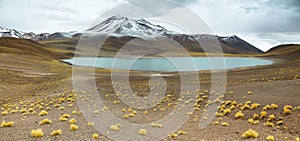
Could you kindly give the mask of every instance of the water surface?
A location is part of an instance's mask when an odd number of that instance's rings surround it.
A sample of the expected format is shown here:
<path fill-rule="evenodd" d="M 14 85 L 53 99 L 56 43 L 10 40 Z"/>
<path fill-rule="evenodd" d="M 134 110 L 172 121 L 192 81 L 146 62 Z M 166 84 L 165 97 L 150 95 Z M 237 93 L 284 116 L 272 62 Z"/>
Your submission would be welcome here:
<path fill-rule="evenodd" d="M 231 69 L 243 67 L 247 67 L 261 65 L 266 65 L 271 64 L 274 62 L 267 60 L 256 58 L 231 57 L 223 57 L 225 58 L 217 57 L 209 57 L 211 58 L 203 57 L 181 57 L 159 58 L 141 58 L 137 59 L 121 58 L 95 58 L 75 57 L 77 58 L 62 60 L 65 62 L 78 66 L 93 67 L 100 68 L 113 69 L 128 70 L 151 71 L 163 71 L 167 72 L 178 71 L 191 71 L 210 70 Z"/>

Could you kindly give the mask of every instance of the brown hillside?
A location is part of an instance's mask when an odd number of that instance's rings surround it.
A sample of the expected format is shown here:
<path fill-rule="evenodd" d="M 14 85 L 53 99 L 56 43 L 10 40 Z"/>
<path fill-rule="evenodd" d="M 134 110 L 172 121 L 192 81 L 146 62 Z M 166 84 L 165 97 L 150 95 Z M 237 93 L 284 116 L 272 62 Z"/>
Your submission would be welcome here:
<path fill-rule="evenodd" d="M 59 51 L 53 51 L 45 48 L 44 45 L 34 41 L 25 39 L 21 39 L 5 37 L 6 38 L 0 38 L 0 52 L 3 53 L 11 53 L 23 55 L 39 56 L 42 57 L 55 59 L 64 58 L 64 56 L 63 54 L 58 52 Z"/>

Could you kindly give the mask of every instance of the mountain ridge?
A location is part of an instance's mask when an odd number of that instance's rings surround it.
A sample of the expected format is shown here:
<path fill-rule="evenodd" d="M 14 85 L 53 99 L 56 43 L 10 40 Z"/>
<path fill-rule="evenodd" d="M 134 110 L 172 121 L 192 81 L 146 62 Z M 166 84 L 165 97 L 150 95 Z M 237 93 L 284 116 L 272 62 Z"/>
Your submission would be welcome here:
<path fill-rule="evenodd" d="M 224 52 L 225 53 L 237 54 L 241 53 L 252 54 L 259 54 L 264 52 L 254 46 L 235 35 L 226 37 L 214 35 L 204 34 L 183 34 L 168 30 L 162 26 L 153 24 L 148 21 L 144 19 L 139 19 L 137 20 L 126 17 L 118 16 L 113 16 L 96 25 L 84 31 L 84 33 L 76 32 L 65 32 L 45 33 L 37 34 L 30 32 L 31 33 L 20 32 L 14 29 L 0 28 L 0 37 L 11 37 L 28 39 L 36 41 L 52 40 L 69 39 L 77 37 L 81 35 L 89 34 L 93 36 L 102 35 L 109 35 L 109 38 L 113 39 L 111 44 L 118 44 L 119 39 L 123 39 L 140 38 L 146 40 L 156 39 L 162 37 L 162 36 L 170 38 L 174 40 L 182 45 L 192 51 L 201 52 L 205 52 L 205 50 L 198 45 L 198 40 L 208 45 L 210 50 L 216 50 L 219 48 L 212 42 L 218 41 Z"/>

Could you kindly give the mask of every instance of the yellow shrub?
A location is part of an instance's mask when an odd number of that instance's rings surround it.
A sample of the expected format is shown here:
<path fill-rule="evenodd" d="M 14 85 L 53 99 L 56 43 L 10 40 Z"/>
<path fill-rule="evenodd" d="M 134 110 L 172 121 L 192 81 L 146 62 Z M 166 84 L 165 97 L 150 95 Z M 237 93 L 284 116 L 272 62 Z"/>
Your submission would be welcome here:
<path fill-rule="evenodd" d="M 71 124 L 69 129 L 74 131 L 78 130 L 79 127 L 74 124 Z"/>
<path fill-rule="evenodd" d="M 230 108 L 232 110 L 236 109 L 235 108 L 235 105 L 231 105 Z"/>
<path fill-rule="evenodd" d="M 179 135 L 187 135 L 187 132 L 179 130 L 177 133 Z"/>
<path fill-rule="evenodd" d="M 273 114 L 271 114 L 268 119 L 268 121 L 271 121 L 276 119 L 276 116 Z"/>
<path fill-rule="evenodd" d="M 254 114 L 253 117 L 253 119 L 257 119 L 255 120 L 259 119 L 259 115 L 258 114 Z"/>
<path fill-rule="evenodd" d="M 95 133 L 95 134 L 92 135 L 93 138 L 98 139 L 99 137 L 99 135 Z"/>
<path fill-rule="evenodd" d="M 255 131 L 251 129 L 250 129 L 246 131 L 242 134 L 243 139 L 244 138 L 257 138 L 258 136 L 258 132 Z"/>
<path fill-rule="evenodd" d="M 216 122 L 212 122 L 212 124 L 217 125 L 219 125 L 219 121 L 214 121 Z"/>
<path fill-rule="evenodd" d="M 87 125 L 90 126 L 94 126 L 94 123 L 88 122 Z"/>
<path fill-rule="evenodd" d="M 291 109 L 285 108 L 284 109 L 283 114 L 286 115 L 288 115 L 292 113 Z"/>
<path fill-rule="evenodd" d="M 5 111 L 1 112 L 1 115 L 4 116 L 8 114 L 8 111 Z"/>
<path fill-rule="evenodd" d="M 70 125 L 71 124 L 75 124 L 77 121 L 73 118 L 69 120 Z"/>
<path fill-rule="evenodd" d="M 178 135 L 174 133 L 173 134 L 169 134 L 168 137 L 172 138 L 176 138 Z"/>
<path fill-rule="evenodd" d="M 284 122 L 281 120 L 277 122 L 277 125 L 283 125 Z"/>
<path fill-rule="evenodd" d="M 223 116 L 224 116 L 230 113 L 232 111 L 229 109 L 225 109 L 223 112 Z"/>
<path fill-rule="evenodd" d="M 244 106 L 240 108 L 242 110 L 251 109 L 251 108 L 248 104 L 244 104 Z"/>
<path fill-rule="evenodd" d="M 27 111 L 27 109 L 26 108 L 22 108 L 20 111 L 20 113 L 26 113 Z"/>
<path fill-rule="evenodd" d="M 120 130 L 118 125 L 112 125 L 111 124 L 110 129 L 114 131 L 119 131 Z"/>
<path fill-rule="evenodd" d="M 284 105 L 284 109 L 288 109 L 292 110 L 294 108 L 290 105 L 286 105 L 285 107 Z"/>
<path fill-rule="evenodd" d="M 151 123 L 151 124 L 153 127 L 162 128 L 164 126 L 161 124 L 155 123 Z"/>
<path fill-rule="evenodd" d="M 35 130 L 32 130 L 31 132 L 31 136 L 37 138 L 39 138 L 43 136 L 44 134 L 42 130 L 43 129 L 39 129 Z"/>
<path fill-rule="evenodd" d="M 39 116 L 43 116 L 48 115 L 48 112 L 44 110 L 42 110 L 39 114 Z"/>
<path fill-rule="evenodd" d="M 252 95 L 252 91 L 248 91 L 248 95 Z"/>
<path fill-rule="evenodd" d="M 263 110 L 266 111 L 272 108 L 271 107 L 270 105 L 267 105 L 263 107 Z"/>
<path fill-rule="evenodd" d="M 263 125 L 270 127 L 274 127 L 274 124 L 270 122 L 267 122 Z"/>
<path fill-rule="evenodd" d="M 254 124 L 258 124 L 259 122 L 259 120 L 255 120 L 251 118 L 247 120 L 249 121 L 248 122 L 254 125 Z"/>
<path fill-rule="evenodd" d="M 132 113 L 129 114 L 130 117 L 134 117 L 136 115 Z"/>
<path fill-rule="evenodd" d="M 267 116 L 267 112 L 265 111 L 261 111 L 260 115 L 260 119 L 262 119 L 266 117 Z"/>
<path fill-rule="evenodd" d="M 275 140 L 274 136 L 270 135 L 268 136 L 267 136 L 266 140 L 269 141 L 275 141 Z"/>
<path fill-rule="evenodd" d="M 68 120 L 68 119 L 64 117 L 60 117 L 59 120 L 59 121 L 63 122 Z"/>
<path fill-rule="evenodd" d="M 273 103 L 272 105 L 271 103 L 271 108 L 275 110 L 276 109 L 278 109 L 278 105 L 277 105 Z"/>
<path fill-rule="evenodd" d="M 64 114 L 60 117 L 69 118 L 70 118 L 70 115 L 68 114 Z"/>
<path fill-rule="evenodd" d="M 49 124 L 51 124 L 53 122 L 49 119 L 47 118 L 39 122 L 40 125 Z"/>
<path fill-rule="evenodd" d="M 225 122 L 221 122 L 221 125 L 224 126 L 229 126 L 229 123 Z"/>
<path fill-rule="evenodd" d="M 261 106 L 260 105 L 259 103 L 253 103 L 251 106 L 252 111 L 253 110 Z"/>
<path fill-rule="evenodd" d="M 138 132 L 138 134 L 143 135 L 147 135 L 147 130 L 145 129 L 140 129 Z"/>
<path fill-rule="evenodd" d="M 63 135 L 62 134 L 62 130 L 60 129 L 56 130 L 54 130 L 52 131 L 51 136 Z"/>
<path fill-rule="evenodd" d="M 94 110 L 94 114 L 99 114 L 101 112 L 98 110 Z"/>
<path fill-rule="evenodd" d="M 215 113 L 215 117 L 221 117 L 223 115 L 221 113 L 217 112 Z"/>
<path fill-rule="evenodd" d="M 2 121 L 1 126 L 2 127 L 10 127 L 14 126 L 14 122 L 12 121 L 8 122 Z"/>
<path fill-rule="evenodd" d="M 72 113 L 74 115 L 77 113 L 76 110 L 73 110 Z"/>
<path fill-rule="evenodd" d="M 240 111 L 236 113 L 235 116 L 236 119 L 240 118 L 244 118 L 244 114 Z"/>

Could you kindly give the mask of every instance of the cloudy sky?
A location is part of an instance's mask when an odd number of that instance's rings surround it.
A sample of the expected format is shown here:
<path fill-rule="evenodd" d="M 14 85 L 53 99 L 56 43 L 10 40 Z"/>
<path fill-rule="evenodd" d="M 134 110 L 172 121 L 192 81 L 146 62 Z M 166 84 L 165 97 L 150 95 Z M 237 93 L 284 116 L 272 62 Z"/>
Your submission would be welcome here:
<path fill-rule="evenodd" d="M 208 0 L 174 0 L 170 1 L 154 0 L 89 0 L 82 1 L 67 0 L 0 0 L 0 26 L 19 30 L 27 32 L 32 31 L 37 33 L 63 31 L 73 31 L 71 30 L 81 31 L 87 28 L 94 23 L 97 18 L 102 17 L 98 22 L 106 18 L 115 14 L 134 18 L 141 17 L 152 20 L 155 23 L 160 23 L 164 26 L 177 30 L 172 25 L 168 26 L 169 21 L 159 22 L 152 19 L 168 19 L 167 17 L 172 17 L 175 19 L 182 19 L 180 24 L 185 24 L 192 27 L 197 31 L 195 28 L 200 29 L 206 27 L 201 24 L 197 24 L 196 20 L 202 19 L 208 26 L 211 34 L 224 35 L 236 35 L 265 51 L 274 46 L 281 44 L 292 43 L 296 43 L 300 44 L 300 0 Z"/>

